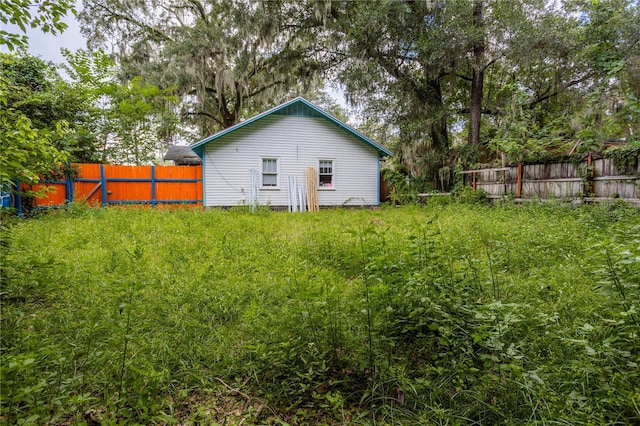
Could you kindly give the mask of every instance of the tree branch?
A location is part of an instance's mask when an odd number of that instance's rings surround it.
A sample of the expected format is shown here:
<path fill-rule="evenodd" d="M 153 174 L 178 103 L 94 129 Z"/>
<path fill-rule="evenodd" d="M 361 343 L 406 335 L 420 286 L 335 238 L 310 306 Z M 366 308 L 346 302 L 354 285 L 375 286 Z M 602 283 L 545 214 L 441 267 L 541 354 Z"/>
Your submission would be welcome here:
<path fill-rule="evenodd" d="M 483 71 L 484 71 L 492 65 L 497 62 L 498 58 L 494 58 L 494 59 L 490 61 L 485 65 L 484 64 Z"/>
<path fill-rule="evenodd" d="M 174 40 L 162 31 L 149 25 L 143 23 L 131 16 L 116 12 L 113 11 L 106 6 L 100 3 L 96 3 L 96 6 L 104 10 L 108 14 L 106 15 L 117 20 L 122 20 L 130 23 L 142 29 L 147 30 L 150 34 L 161 38 L 170 41 Z"/>
<path fill-rule="evenodd" d="M 571 87 L 581 83 L 589 79 L 595 75 L 595 73 L 591 72 L 578 79 L 570 81 L 566 83 L 561 85 L 554 91 L 550 91 L 550 88 L 548 89 L 542 94 L 535 99 L 528 103 L 525 107 L 529 109 L 533 109 L 536 105 L 560 94 L 564 92 Z"/>
<path fill-rule="evenodd" d="M 183 28 L 185 25 L 184 23 L 177 13 L 177 11 L 175 10 L 173 10 L 163 5 L 159 6 L 167 12 L 173 15 L 178 22 Z"/>
<path fill-rule="evenodd" d="M 491 115 L 495 115 L 499 114 L 499 111 L 497 110 L 487 108 L 483 108 L 482 110 L 482 114 Z M 456 111 L 460 114 L 467 114 L 471 113 L 470 108 L 466 107 L 465 108 L 461 108 Z"/>
<path fill-rule="evenodd" d="M 189 4 L 190 2 L 196 9 L 198 13 L 206 25 L 209 25 L 209 22 L 205 12 L 204 8 L 200 2 L 201 1 L 195 0 L 189 0 Z"/>
<path fill-rule="evenodd" d="M 205 86 L 204 89 L 206 93 L 209 93 L 213 95 L 213 96 L 217 96 L 217 91 L 214 89 L 210 87 Z M 197 89 L 194 88 L 194 89 L 189 90 L 188 93 L 190 95 L 196 95 L 197 93 Z"/>
<path fill-rule="evenodd" d="M 285 80 L 276 80 L 271 83 L 264 86 L 254 91 L 249 93 L 248 96 L 250 98 L 259 94 L 277 85 L 281 84 L 285 84 Z"/>
<path fill-rule="evenodd" d="M 188 111 L 184 112 L 184 115 L 197 116 L 203 116 L 207 117 L 211 119 L 217 123 L 222 126 L 223 124 L 220 120 L 213 115 L 209 113 L 202 111 L 190 112 L 192 111 Z"/>

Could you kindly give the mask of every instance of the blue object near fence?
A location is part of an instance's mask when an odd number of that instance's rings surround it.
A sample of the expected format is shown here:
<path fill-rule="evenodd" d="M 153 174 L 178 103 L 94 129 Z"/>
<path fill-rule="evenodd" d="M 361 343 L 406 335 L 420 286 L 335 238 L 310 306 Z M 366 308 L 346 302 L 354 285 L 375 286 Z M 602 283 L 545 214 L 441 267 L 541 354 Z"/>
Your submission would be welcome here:
<path fill-rule="evenodd" d="M 13 196 L 10 188 L 2 188 L 2 190 L 0 190 L 0 198 L 1 202 L 0 206 L 3 208 L 8 208 L 13 207 Z"/>

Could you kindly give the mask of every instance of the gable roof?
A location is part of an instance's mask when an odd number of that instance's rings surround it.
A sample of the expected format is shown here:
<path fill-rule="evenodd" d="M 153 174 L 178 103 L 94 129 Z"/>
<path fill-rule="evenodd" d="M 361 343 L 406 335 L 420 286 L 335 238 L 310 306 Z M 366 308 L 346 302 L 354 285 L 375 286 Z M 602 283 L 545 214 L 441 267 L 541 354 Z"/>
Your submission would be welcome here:
<path fill-rule="evenodd" d="M 324 118 L 358 139 L 376 149 L 380 155 L 389 156 L 393 155 L 389 150 L 378 144 L 361 133 L 311 103 L 302 97 L 297 97 L 291 100 L 262 113 L 203 139 L 191 145 L 191 149 L 202 158 L 203 152 L 203 146 L 208 143 L 221 137 L 270 115 L 307 116 Z"/>

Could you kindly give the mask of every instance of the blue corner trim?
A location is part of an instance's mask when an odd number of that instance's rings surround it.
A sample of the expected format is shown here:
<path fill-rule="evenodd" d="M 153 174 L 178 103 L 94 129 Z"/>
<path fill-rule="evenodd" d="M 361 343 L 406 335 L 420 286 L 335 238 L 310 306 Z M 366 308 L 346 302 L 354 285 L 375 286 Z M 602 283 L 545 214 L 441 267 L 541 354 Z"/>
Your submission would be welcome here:
<path fill-rule="evenodd" d="M 377 189 L 376 193 L 377 201 L 376 205 L 380 205 L 380 199 L 381 183 L 381 179 L 380 174 L 381 170 L 380 165 L 380 156 L 378 156 L 377 165 Z"/>
<path fill-rule="evenodd" d="M 201 163 L 202 169 L 201 167 L 202 179 L 202 204 L 203 208 L 206 207 L 206 163 L 204 154 L 204 150 L 205 149 L 201 148 L 203 155 L 198 154 L 201 158 Z"/>
<path fill-rule="evenodd" d="M 272 114 L 287 115 L 303 115 L 323 117 L 374 148 L 383 156 L 394 156 L 389 150 L 375 142 L 353 128 L 314 105 L 302 97 L 298 97 L 262 113 L 199 141 L 190 146 L 191 148 L 202 160 L 204 155 L 203 146 L 208 143 L 230 133 Z M 305 107 L 310 110 L 304 111 Z"/>

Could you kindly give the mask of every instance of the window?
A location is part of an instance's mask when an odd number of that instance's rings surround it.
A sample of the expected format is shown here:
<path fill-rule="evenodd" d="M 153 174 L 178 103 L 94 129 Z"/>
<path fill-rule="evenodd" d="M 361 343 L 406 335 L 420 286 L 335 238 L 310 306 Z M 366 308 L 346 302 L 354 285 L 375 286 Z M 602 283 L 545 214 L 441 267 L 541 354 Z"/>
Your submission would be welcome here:
<path fill-rule="evenodd" d="M 322 189 L 334 189 L 334 173 L 333 160 L 319 160 L 319 181 L 318 186 Z"/>
<path fill-rule="evenodd" d="M 262 158 L 262 187 L 274 188 L 278 187 L 278 160 L 274 158 Z"/>

